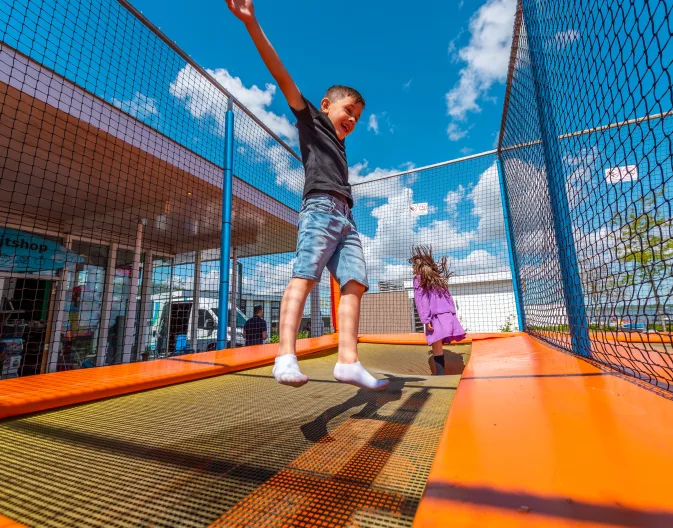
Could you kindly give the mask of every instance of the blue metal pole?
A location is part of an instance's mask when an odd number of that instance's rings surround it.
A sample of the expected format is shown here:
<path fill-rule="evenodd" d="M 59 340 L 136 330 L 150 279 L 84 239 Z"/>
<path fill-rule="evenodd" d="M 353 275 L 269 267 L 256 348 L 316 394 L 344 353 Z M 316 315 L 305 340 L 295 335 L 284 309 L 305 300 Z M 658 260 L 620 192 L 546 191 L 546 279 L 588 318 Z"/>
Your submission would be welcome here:
<path fill-rule="evenodd" d="M 504 224 L 508 249 L 509 258 L 517 317 L 518 327 L 520 331 L 525 331 L 525 316 L 519 271 L 514 241 L 509 200 L 505 179 L 505 174 L 501 156 L 499 153 L 497 159 L 497 167 L 504 220 Z"/>
<path fill-rule="evenodd" d="M 228 100 L 225 125 L 225 152 L 223 182 L 222 209 L 220 265 L 219 303 L 217 345 L 217 349 L 223 349 L 227 347 L 227 329 L 229 317 L 229 285 L 230 263 L 231 230 L 232 202 L 233 159 L 234 145 L 234 125 L 233 102 L 231 96 Z M 231 340 L 235 339 L 235 328 L 231 329 Z"/>
<path fill-rule="evenodd" d="M 553 104 L 549 95 L 552 91 L 552 84 L 547 77 L 543 23 L 540 19 L 538 2 L 525 0 L 522 2 L 524 21 L 527 28 L 532 75 L 538 115 L 540 124 L 542 145 L 555 234 L 559 257 L 570 336 L 574 353 L 586 357 L 591 357 L 591 349 L 581 277 L 575 246 L 571 213 L 566 191 L 566 183 Z"/>

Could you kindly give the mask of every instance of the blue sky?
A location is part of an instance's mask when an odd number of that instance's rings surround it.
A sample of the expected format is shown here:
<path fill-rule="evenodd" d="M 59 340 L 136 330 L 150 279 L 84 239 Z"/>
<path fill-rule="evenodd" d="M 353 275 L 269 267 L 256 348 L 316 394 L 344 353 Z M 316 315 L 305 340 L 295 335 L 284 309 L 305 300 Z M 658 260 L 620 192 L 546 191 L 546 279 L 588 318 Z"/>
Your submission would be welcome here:
<path fill-rule="evenodd" d="M 413 166 L 422 166 L 494 148 L 501 117 L 515 2 L 511 0 L 493 0 L 486 2 L 432 3 L 430 14 L 403 4 L 380 1 L 340 3 L 337 10 L 333 4 L 305 1 L 291 2 L 289 17 L 287 4 L 265 1 L 256 2 L 258 19 L 305 96 L 317 103 L 328 86 L 338 83 L 356 86 L 367 99 L 367 107 L 355 132 L 346 140 L 352 183 L 389 174 Z M 448 255 L 453 268 L 460 274 L 507 270 L 507 256 L 494 160 L 491 156 L 382 186 L 374 184 L 356 190 L 356 220 L 362 235 L 371 282 L 409 276 L 408 252 L 413 242 L 431 242 L 439 253 Z M 294 120 L 281 93 L 268 85 L 274 83 L 241 23 L 229 13 L 223 1 L 207 0 L 197 8 L 178 1 L 136 0 L 135 5 L 279 135 L 296 148 Z M 245 140 L 237 132 L 236 174 L 263 188 L 271 183 L 270 194 L 296 206 L 302 178 L 291 169 L 273 164 L 276 173 L 286 174 L 284 186 L 256 178 L 259 168 L 249 155 L 252 151 L 264 152 L 257 138 Z M 244 263 L 244 276 L 252 277 L 250 286 L 260 291 L 280 291 L 290 268 L 293 254 L 270 256 Z M 222 123 L 207 91 L 199 89 L 192 75 L 174 76 L 172 94 L 182 100 L 201 121 L 209 117 L 220 127 Z M 429 203 L 431 213 L 424 217 L 410 217 L 407 209 L 409 201 Z M 238 116 L 237 128 L 247 129 Z"/>
<path fill-rule="evenodd" d="M 346 140 L 353 183 L 494 148 L 500 124 L 515 5 L 515 0 L 491 0 L 487 2 L 432 3 L 430 15 L 401 3 L 374 1 L 365 3 L 341 2 L 337 10 L 333 4 L 304 1 L 292 2 L 290 18 L 287 5 L 262 0 L 255 4 L 259 21 L 303 93 L 317 104 L 329 85 L 339 83 L 358 87 L 368 104 L 356 131 Z M 384 186 L 365 186 L 356 191 L 355 217 L 362 235 L 371 283 L 375 288 L 379 280 L 406 277 L 411 272 L 406 261 L 411 243 L 422 241 L 433 244 L 438 252 L 449 256 L 452 267 L 461 274 L 508 270 L 499 192 L 493 157 L 476 160 Z M 229 13 L 223 1 L 207 0 L 196 10 L 188 4 L 173 1 L 137 0 L 135 5 L 280 136 L 296 148 L 294 120 L 281 93 L 268 85 L 274 83 L 241 23 Z M 294 170 L 271 163 L 273 169 L 286 180 L 283 186 L 257 177 L 259 167 L 249 153 L 271 151 L 256 138 L 244 140 L 237 131 L 236 174 L 287 203 L 297 206 L 302 177 Z M 219 126 L 223 125 L 206 89 L 201 90 L 191 73 L 172 80 L 172 95 L 181 99 L 202 122 L 209 117 Z M 282 290 L 283 283 L 272 277 L 289 273 L 292 254 L 257 259 L 244 265 L 245 276 L 271 278 L 254 280 L 258 290 Z M 407 202 L 428 202 L 431 213 L 423 217 L 410 217 Z M 237 127 L 245 131 L 238 115 Z"/>

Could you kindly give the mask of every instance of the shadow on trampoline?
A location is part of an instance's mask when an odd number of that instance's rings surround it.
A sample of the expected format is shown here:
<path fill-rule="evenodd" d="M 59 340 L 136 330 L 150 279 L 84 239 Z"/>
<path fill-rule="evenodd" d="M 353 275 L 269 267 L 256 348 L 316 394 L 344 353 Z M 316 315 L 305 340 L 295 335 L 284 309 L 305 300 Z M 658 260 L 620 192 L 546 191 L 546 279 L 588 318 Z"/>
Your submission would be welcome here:
<path fill-rule="evenodd" d="M 477 505 L 481 507 L 492 508 L 514 511 L 524 511 L 545 516 L 549 518 L 565 519 L 576 522 L 586 522 L 627 527 L 643 526 L 663 528 L 673 526 L 673 511 L 650 511 L 633 509 L 619 503 L 594 503 L 571 500 L 566 497 L 537 495 L 518 491 L 498 489 L 482 486 L 471 486 L 448 483 L 430 482 L 426 490 L 426 496 L 432 499 Z"/>
<path fill-rule="evenodd" d="M 464 355 L 453 351 L 444 349 L 445 375 L 462 375 L 463 372 L 466 366 Z M 432 374 L 435 375 L 435 368 L 432 353 L 432 349 L 428 349 L 428 366 Z"/>
<path fill-rule="evenodd" d="M 287 468 L 275 475 L 234 507 L 222 515 L 212 526 L 268 526 L 264 521 L 272 508 L 277 526 L 333 526 L 352 525 L 353 517 L 362 511 L 375 516 L 382 527 L 381 519 L 394 520 L 401 525 L 411 524 L 420 496 L 413 493 L 415 485 L 410 481 L 401 460 L 395 457 L 395 448 L 400 444 L 431 397 L 431 390 L 426 387 L 419 388 L 402 400 L 402 390 L 406 383 L 421 380 L 417 378 L 405 378 L 387 375 L 391 382 L 391 390 L 376 394 L 362 390 L 341 404 L 331 407 L 313 421 L 301 426 L 302 432 L 314 440 L 314 446 L 308 449 Z M 361 405 L 366 405 L 354 418 L 380 421 L 380 425 L 372 431 L 367 427 L 366 441 L 355 432 L 360 428 L 350 419 L 332 432 L 334 439 L 323 433 L 328 422 L 347 410 Z M 405 485 L 393 486 L 373 485 L 385 469 L 395 479 L 405 480 Z M 381 417 L 378 412 L 387 402 L 403 400 L 390 417 Z M 294 505 L 279 507 L 279 502 L 286 506 L 289 495 L 293 498 Z"/>
<path fill-rule="evenodd" d="M 305 439 L 314 442 L 330 442 L 334 440 L 328 434 L 327 426 L 330 421 L 351 409 L 364 405 L 363 409 L 351 417 L 355 419 L 366 419 L 386 421 L 394 421 L 400 423 L 412 423 L 415 413 L 409 422 L 408 411 L 399 413 L 411 402 L 411 398 L 397 411 L 390 417 L 382 417 L 377 412 L 385 405 L 395 401 L 399 401 L 402 397 L 402 391 L 406 383 L 421 382 L 426 380 L 422 378 L 400 377 L 386 374 L 385 376 L 391 381 L 387 390 L 380 392 L 374 392 L 361 389 L 352 397 L 342 403 L 329 408 L 309 423 L 303 424 L 300 428 Z M 412 396 L 427 392 L 427 388 L 423 388 Z"/>
<path fill-rule="evenodd" d="M 18 421 L 12 424 L 12 429 L 32 435 L 51 438 L 72 445 L 77 445 L 85 447 L 95 452 L 103 452 L 109 455 L 116 454 L 156 463 L 218 475 L 227 474 L 234 477 L 250 480 L 256 482 L 262 482 L 275 474 L 275 470 L 256 465 L 245 464 L 238 461 L 211 455 L 201 455 L 183 450 L 149 445 L 133 442 L 126 439 L 118 439 L 98 434 L 85 432 L 42 424 Z M 249 475 L 255 475 L 252 480 Z"/>

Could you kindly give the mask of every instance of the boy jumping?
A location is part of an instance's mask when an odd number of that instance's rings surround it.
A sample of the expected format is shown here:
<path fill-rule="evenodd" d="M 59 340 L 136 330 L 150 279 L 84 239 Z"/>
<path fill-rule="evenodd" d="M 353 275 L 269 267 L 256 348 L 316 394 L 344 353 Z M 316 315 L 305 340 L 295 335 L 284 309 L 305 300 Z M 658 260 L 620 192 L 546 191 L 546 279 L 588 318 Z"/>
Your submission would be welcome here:
<path fill-rule="evenodd" d="M 358 361 L 357 342 L 361 297 L 368 288 L 365 262 L 361 242 L 351 212 L 353 204 L 344 140 L 353 131 L 365 106 L 365 100 L 355 89 L 343 86 L 334 86 L 328 89 L 318 108 L 305 99 L 281 61 L 255 17 L 253 0 L 227 0 L 228 7 L 245 25 L 262 59 L 279 86 L 296 118 L 305 177 L 302 206 L 298 223 L 297 256 L 293 266 L 292 278 L 283 295 L 280 318 L 280 344 L 273 371 L 274 376 L 279 383 L 296 387 L 303 386 L 309 378 L 300 372 L 296 354 L 296 337 L 307 297 L 320 278 L 325 265 L 341 287 L 341 298 L 338 315 L 339 325 L 339 346 L 337 363 L 334 370 L 334 377 L 339 381 L 372 390 L 382 390 L 389 384 L 388 380 L 377 380 Z"/>

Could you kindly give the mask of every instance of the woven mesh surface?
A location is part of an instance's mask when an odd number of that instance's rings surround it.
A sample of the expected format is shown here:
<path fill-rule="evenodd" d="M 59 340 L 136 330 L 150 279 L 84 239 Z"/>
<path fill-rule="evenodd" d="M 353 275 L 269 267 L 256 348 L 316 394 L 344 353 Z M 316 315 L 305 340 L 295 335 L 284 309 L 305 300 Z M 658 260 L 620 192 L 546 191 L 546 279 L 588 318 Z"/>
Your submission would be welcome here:
<path fill-rule="evenodd" d="M 429 377 L 428 347 L 361 345 L 362 362 L 374 372 L 391 378 L 390 390 L 372 394 L 335 382 L 331 374 L 336 358 L 335 350 L 302 361 L 302 367 L 312 381 L 300 390 L 279 386 L 271 377 L 271 366 L 3 422 L 0 426 L 0 443 L 3 452 L 0 479 L 4 495 L 0 513 L 30 526 L 208 526 L 410 526 L 424 486 L 469 347 L 459 346 L 446 349 L 448 377 Z"/>

